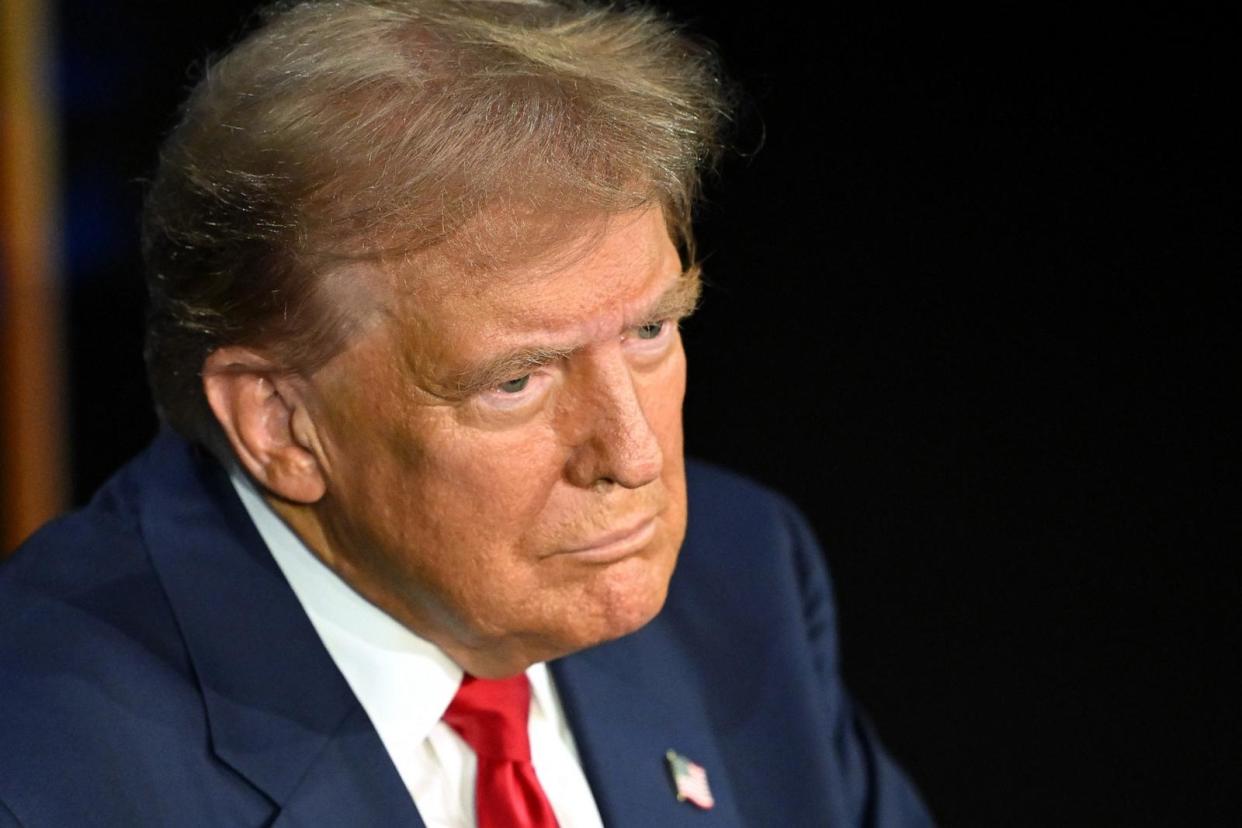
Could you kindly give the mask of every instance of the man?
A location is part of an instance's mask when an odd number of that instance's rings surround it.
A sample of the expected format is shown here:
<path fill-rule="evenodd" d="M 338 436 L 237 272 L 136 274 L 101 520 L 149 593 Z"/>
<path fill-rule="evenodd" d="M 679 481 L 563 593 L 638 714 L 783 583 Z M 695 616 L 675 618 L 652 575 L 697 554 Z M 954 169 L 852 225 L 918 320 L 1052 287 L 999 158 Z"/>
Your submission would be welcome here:
<path fill-rule="evenodd" d="M 689 219 L 700 170 L 712 159 L 726 105 L 712 57 L 653 12 L 533 1 L 344 0 L 284 6 L 205 74 L 165 147 L 144 216 L 151 302 L 147 364 L 167 430 L 78 513 L 43 529 L 6 567 L 0 580 L 0 824 L 41 825 L 922 825 L 928 820 L 912 789 L 855 714 L 839 679 L 831 598 L 819 552 L 802 519 L 779 497 L 721 471 L 683 462 L 680 412 L 687 368 L 676 325 L 697 303 L 699 283 Z"/>

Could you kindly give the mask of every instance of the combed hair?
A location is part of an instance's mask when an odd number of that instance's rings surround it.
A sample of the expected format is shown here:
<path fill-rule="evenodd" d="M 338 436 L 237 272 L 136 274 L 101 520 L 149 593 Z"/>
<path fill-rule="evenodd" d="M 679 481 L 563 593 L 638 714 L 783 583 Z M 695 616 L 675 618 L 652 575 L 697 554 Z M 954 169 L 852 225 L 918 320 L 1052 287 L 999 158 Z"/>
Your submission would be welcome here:
<path fill-rule="evenodd" d="M 688 265 L 694 257 L 690 221 L 701 175 L 716 159 L 730 103 L 713 54 L 658 13 L 638 6 L 601 6 L 570 0 L 325 0 L 279 4 L 260 13 L 260 26 L 204 71 L 163 149 L 144 209 L 143 235 L 150 301 L 145 358 L 160 416 L 184 435 L 221 451 L 221 436 L 203 393 L 201 371 L 207 355 L 226 344 L 261 348 L 291 370 L 312 371 L 341 349 L 350 321 L 323 294 L 324 275 L 349 262 L 427 250 L 471 232 L 485 209 L 516 205 L 513 216 L 534 212 L 619 211 L 659 203 Z"/>

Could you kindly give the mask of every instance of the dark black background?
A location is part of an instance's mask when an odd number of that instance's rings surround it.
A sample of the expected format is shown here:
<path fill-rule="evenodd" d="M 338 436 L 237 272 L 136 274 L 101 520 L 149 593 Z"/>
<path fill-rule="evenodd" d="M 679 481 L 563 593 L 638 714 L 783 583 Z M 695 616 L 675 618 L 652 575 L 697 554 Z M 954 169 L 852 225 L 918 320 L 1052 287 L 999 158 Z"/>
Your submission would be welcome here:
<path fill-rule="evenodd" d="M 1237 267 L 1225 235 L 1237 236 L 1237 190 L 1224 182 L 1240 143 L 1226 116 L 1238 106 L 1228 21 L 1182 12 L 1096 13 L 1003 10 L 967 15 L 825 9 L 734 12 L 690 0 L 667 5 L 720 45 L 730 72 L 749 93 L 736 127 L 737 148 L 710 186 L 699 229 L 711 286 L 703 310 L 685 326 L 692 371 L 685 414 L 688 449 L 781 488 L 806 510 L 827 547 L 838 594 L 848 681 L 945 825 L 1227 825 L 1237 805 L 1238 687 L 1225 679 L 1238 663 L 1236 417 L 1224 407 L 1224 389 L 1236 384 Z M 60 2 L 60 26 L 75 481 L 79 501 L 154 432 L 140 358 L 143 291 L 135 241 L 142 179 L 192 73 L 186 67 L 229 41 L 249 3 Z"/>

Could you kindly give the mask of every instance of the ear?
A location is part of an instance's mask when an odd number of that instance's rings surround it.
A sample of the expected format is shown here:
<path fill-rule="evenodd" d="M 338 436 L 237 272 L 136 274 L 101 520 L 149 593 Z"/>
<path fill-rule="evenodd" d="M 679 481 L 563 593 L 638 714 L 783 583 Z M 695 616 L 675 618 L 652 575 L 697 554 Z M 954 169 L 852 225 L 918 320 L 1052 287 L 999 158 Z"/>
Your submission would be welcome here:
<path fill-rule="evenodd" d="M 257 352 L 242 347 L 228 346 L 213 351 L 203 363 L 203 380 L 206 397 L 238 460 L 253 478 L 276 495 L 294 502 L 308 504 L 316 502 L 326 493 L 327 480 L 316 428 L 305 403 L 303 383 Z"/>

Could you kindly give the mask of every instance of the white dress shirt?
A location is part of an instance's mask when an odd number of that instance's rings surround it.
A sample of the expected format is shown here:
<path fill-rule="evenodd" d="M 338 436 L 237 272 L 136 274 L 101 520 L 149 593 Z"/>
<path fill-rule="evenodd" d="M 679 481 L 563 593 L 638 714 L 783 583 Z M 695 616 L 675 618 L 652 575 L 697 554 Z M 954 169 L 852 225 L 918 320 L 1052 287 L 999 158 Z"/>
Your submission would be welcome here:
<path fill-rule="evenodd" d="M 477 760 L 471 748 L 441 718 L 459 687 L 463 671 L 436 646 L 417 635 L 359 595 L 323 563 L 271 509 L 249 478 L 236 469 L 230 476 L 244 506 L 329 653 L 369 717 L 428 828 L 459 828 L 476 825 L 474 795 Z M 539 662 L 527 670 L 533 693 L 528 725 L 533 765 L 561 828 L 602 828 L 601 818 L 587 782 L 551 676 L 545 664 Z"/>

